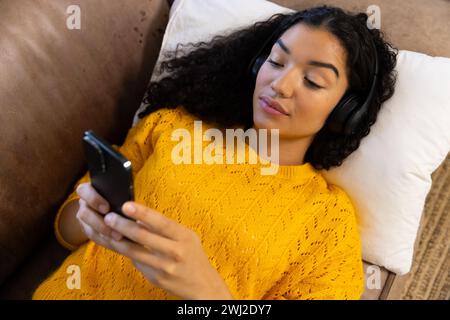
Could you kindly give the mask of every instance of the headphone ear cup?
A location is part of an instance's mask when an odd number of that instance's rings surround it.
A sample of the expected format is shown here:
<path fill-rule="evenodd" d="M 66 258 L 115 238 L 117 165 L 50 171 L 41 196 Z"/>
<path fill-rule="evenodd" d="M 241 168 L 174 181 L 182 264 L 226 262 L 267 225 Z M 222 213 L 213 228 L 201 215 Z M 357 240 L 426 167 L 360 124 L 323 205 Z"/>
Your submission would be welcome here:
<path fill-rule="evenodd" d="M 360 104 L 360 100 L 358 96 L 353 94 L 348 94 L 343 97 L 333 110 L 329 116 L 327 120 L 327 128 L 332 132 L 342 134 L 352 134 L 355 128 L 352 125 L 353 122 L 349 121 L 357 109 Z"/>
<path fill-rule="evenodd" d="M 251 74 L 253 78 L 253 79 L 257 79 L 256 78 L 260 68 L 267 58 L 267 56 L 263 55 L 264 56 L 259 56 L 255 61 L 253 65 L 251 70 Z"/>

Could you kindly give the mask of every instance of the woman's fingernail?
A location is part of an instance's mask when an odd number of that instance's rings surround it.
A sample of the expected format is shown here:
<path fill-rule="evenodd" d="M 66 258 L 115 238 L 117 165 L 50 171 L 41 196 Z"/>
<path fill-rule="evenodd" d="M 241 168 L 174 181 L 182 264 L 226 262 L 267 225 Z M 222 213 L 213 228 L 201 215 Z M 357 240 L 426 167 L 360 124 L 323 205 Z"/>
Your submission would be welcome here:
<path fill-rule="evenodd" d="M 105 213 L 109 212 L 108 211 L 108 206 L 103 204 L 99 206 L 99 208 L 100 212 Z"/>
<path fill-rule="evenodd" d="M 125 208 L 125 210 L 131 213 L 135 213 L 136 211 L 136 210 L 135 206 L 130 203 L 126 203 Z"/>
<path fill-rule="evenodd" d="M 112 218 L 112 214 L 107 214 L 104 218 L 105 223 L 108 225 L 110 225 L 111 222 L 113 217 Z"/>

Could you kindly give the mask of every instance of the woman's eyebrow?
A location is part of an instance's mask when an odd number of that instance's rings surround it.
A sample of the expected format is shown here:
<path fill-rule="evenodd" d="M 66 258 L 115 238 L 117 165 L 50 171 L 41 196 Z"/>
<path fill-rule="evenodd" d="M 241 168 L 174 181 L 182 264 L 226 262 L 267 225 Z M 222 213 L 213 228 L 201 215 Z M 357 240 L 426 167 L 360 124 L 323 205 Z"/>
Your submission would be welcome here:
<path fill-rule="evenodd" d="M 318 61 L 311 60 L 307 62 L 307 64 L 319 67 L 329 68 L 330 69 L 336 74 L 337 78 L 339 78 L 339 73 L 336 67 L 332 64 Z M 289 49 L 288 49 L 280 38 L 276 42 L 286 54 L 290 55 L 291 53 Z"/>
<path fill-rule="evenodd" d="M 289 55 L 291 54 L 290 50 L 287 48 L 281 39 L 281 38 L 277 40 L 276 43 L 281 47 L 283 51 Z"/>

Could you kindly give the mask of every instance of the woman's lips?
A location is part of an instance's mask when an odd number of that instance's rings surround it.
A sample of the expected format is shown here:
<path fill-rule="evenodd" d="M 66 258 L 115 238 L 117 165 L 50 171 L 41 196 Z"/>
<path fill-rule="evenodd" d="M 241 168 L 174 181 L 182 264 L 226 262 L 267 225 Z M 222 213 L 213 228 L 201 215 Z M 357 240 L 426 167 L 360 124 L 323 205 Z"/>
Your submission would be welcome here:
<path fill-rule="evenodd" d="M 283 113 L 269 105 L 264 99 L 260 98 L 259 98 L 258 102 L 261 109 L 267 113 L 274 115 L 281 115 L 285 116 L 288 114 Z"/>

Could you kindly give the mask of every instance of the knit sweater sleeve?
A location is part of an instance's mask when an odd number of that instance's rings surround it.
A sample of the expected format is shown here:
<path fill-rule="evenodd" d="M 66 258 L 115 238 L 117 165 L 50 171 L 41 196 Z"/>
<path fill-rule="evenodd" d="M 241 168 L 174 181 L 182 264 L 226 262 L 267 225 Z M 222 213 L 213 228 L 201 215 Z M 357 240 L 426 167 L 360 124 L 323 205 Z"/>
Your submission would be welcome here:
<path fill-rule="evenodd" d="M 277 282 L 266 296 L 267 299 L 295 300 L 329 300 L 336 299 L 340 300 L 355 299 L 360 299 L 364 289 L 364 278 L 360 237 L 354 207 L 345 192 L 334 185 L 337 194 L 336 199 L 326 206 L 328 213 L 318 233 L 325 235 L 320 246 L 316 247 L 308 259 L 293 261 Z"/>
<path fill-rule="evenodd" d="M 153 149 L 159 135 L 167 124 L 171 122 L 173 117 L 180 113 L 177 110 L 162 109 L 150 114 L 136 123 L 136 125 L 130 128 L 122 146 L 112 145 L 112 147 L 122 153 L 132 164 L 132 176 L 135 177 L 136 173 L 140 170 L 149 156 L 153 153 Z M 61 213 L 67 205 L 73 201 L 78 201 L 80 198 L 76 192 L 76 188 L 82 183 L 91 182 L 88 170 L 76 183 L 73 188 L 71 193 L 58 210 L 54 223 L 54 227 L 55 235 L 59 243 L 64 247 L 70 250 L 75 250 L 79 246 L 74 246 L 63 239 L 60 231 L 59 224 Z"/>

